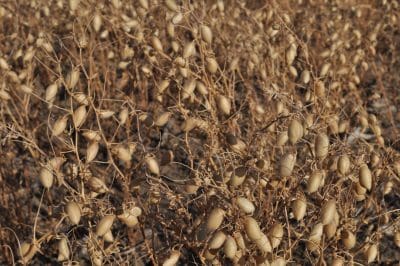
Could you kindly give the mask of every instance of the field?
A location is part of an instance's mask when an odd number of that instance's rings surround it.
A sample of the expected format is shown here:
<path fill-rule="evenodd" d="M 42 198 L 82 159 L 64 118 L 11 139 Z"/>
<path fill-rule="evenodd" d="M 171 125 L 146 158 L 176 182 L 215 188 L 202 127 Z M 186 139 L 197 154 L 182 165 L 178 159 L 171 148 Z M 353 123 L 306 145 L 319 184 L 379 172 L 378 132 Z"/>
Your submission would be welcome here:
<path fill-rule="evenodd" d="M 400 4 L 398 0 L 198 0 L 30 0 L 0 1 L 0 265 L 275 265 L 397 265 L 400 260 Z"/>

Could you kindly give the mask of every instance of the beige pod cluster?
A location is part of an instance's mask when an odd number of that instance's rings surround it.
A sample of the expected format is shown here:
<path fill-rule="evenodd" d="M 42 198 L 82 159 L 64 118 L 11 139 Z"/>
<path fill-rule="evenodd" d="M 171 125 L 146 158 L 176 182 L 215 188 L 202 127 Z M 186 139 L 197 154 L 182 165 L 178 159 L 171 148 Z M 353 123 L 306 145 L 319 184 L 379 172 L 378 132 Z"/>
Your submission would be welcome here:
<path fill-rule="evenodd" d="M 234 260 L 235 257 L 237 252 L 238 248 L 237 244 L 233 236 L 227 236 L 227 237 L 224 244 L 224 253 L 227 258 L 231 260 Z"/>
<path fill-rule="evenodd" d="M 244 221 L 245 230 L 248 237 L 253 243 L 255 243 L 259 250 L 263 253 L 268 253 L 272 252 L 272 247 L 270 242 L 268 238 L 261 230 L 258 223 L 254 218 L 250 217 L 246 217 Z"/>
<path fill-rule="evenodd" d="M 294 154 L 289 153 L 285 155 L 284 155 L 281 160 L 280 163 L 280 176 L 282 177 L 286 177 L 291 176 L 292 173 L 296 162 L 296 155 Z"/>

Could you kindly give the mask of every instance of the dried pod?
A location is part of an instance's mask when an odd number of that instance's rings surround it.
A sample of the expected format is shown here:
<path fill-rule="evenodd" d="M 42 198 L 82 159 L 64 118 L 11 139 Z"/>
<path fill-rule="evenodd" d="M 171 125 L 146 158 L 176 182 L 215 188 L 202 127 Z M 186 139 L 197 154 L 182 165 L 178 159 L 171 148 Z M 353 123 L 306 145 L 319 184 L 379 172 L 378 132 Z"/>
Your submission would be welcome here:
<path fill-rule="evenodd" d="M 98 193 L 104 193 L 108 191 L 109 190 L 107 186 L 104 181 L 96 177 L 92 177 L 88 180 L 88 184 L 90 188 L 94 191 Z"/>
<path fill-rule="evenodd" d="M 74 89 L 77 84 L 79 80 L 80 74 L 80 72 L 78 68 L 74 68 L 67 76 L 65 81 L 66 83 L 67 88 L 72 89 Z"/>
<path fill-rule="evenodd" d="M 383 194 L 386 195 L 390 194 L 390 193 L 392 190 L 394 185 L 392 181 L 388 180 L 389 181 L 385 182 L 383 190 Z"/>
<path fill-rule="evenodd" d="M 203 40 L 204 41 L 209 44 L 213 43 L 212 42 L 212 33 L 211 29 L 207 26 L 206 25 L 202 25 L 200 29 L 201 36 Z"/>
<path fill-rule="evenodd" d="M 52 135 L 54 136 L 58 136 L 63 133 L 67 126 L 68 118 L 68 116 L 64 116 L 60 118 L 54 123 L 54 124 L 52 128 Z"/>
<path fill-rule="evenodd" d="M 323 225 L 326 225 L 334 221 L 334 219 L 336 211 L 336 204 L 335 200 L 330 200 L 326 202 L 322 208 L 321 215 L 321 220 Z"/>
<path fill-rule="evenodd" d="M 21 85 L 20 87 L 19 85 L 19 90 L 27 94 L 31 94 L 33 91 L 33 89 L 29 86 L 25 85 Z"/>
<path fill-rule="evenodd" d="M 148 156 L 145 158 L 145 162 L 148 169 L 151 173 L 157 176 L 161 175 L 160 174 L 160 171 L 158 162 L 157 161 L 154 157 Z"/>
<path fill-rule="evenodd" d="M 95 141 L 99 142 L 101 140 L 101 136 L 99 132 L 97 131 L 89 130 L 87 130 L 83 132 L 82 135 L 86 140 L 91 141 Z"/>
<path fill-rule="evenodd" d="M 272 248 L 274 248 L 278 247 L 281 242 L 283 238 L 284 231 L 283 230 L 283 226 L 279 223 L 277 223 L 271 228 L 268 235 L 269 237 Z"/>
<path fill-rule="evenodd" d="M 101 14 L 96 13 L 94 16 L 93 21 L 93 30 L 94 28 L 95 32 L 99 32 L 101 28 L 102 24 L 102 19 L 100 15 Z"/>
<path fill-rule="evenodd" d="M 97 225 L 96 228 L 96 235 L 99 236 L 104 236 L 111 228 L 114 221 L 115 217 L 114 215 L 107 215 L 103 217 Z"/>
<path fill-rule="evenodd" d="M 323 178 L 323 173 L 320 171 L 314 171 L 311 175 L 307 183 L 307 191 L 308 193 L 312 193 L 316 192 L 321 185 Z"/>
<path fill-rule="evenodd" d="M 129 110 L 127 108 L 123 108 L 120 112 L 118 116 L 119 122 L 123 125 L 125 124 L 129 115 Z"/>
<path fill-rule="evenodd" d="M 51 159 L 50 159 L 48 163 L 48 166 L 54 171 L 59 171 L 60 167 L 63 165 L 66 160 L 65 158 L 61 157 L 55 157 Z"/>
<path fill-rule="evenodd" d="M 277 146 L 281 147 L 285 145 L 289 139 L 288 134 L 288 132 L 286 131 L 281 132 L 278 136 L 277 141 Z"/>
<path fill-rule="evenodd" d="M 315 154 L 317 158 L 321 159 L 325 158 L 328 154 L 329 150 L 329 140 L 328 136 L 324 133 L 319 133 L 315 139 Z"/>
<path fill-rule="evenodd" d="M 234 238 L 230 236 L 227 236 L 227 237 L 224 244 L 224 253 L 227 258 L 231 260 L 233 260 L 235 257 L 236 253 L 238 249 L 237 243 L 236 242 Z"/>
<path fill-rule="evenodd" d="M 84 122 L 86 118 L 86 107 L 83 105 L 82 105 L 76 109 L 73 114 L 73 121 L 76 128 L 79 128 Z"/>
<path fill-rule="evenodd" d="M 7 101 L 11 99 L 11 97 L 9 93 L 3 89 L 0 89 L 0 99 L 3 99 L 1 100 Z"/>
<path fill-rule="evenodd" d="M 272 252 L 272 248 L 271 243 L 270 243 L 268 238 L 264 233 L 260 232 L 260 238 L 254 241 L 260 251 L 265 254 L 265 253 L 269 253 Z"/>
<path fill-rule="evenodd" d="M 233 171 L 231 176 L 230 183 L 233 187 L 237 187 L 241 185 L 244 181 L 246 177 L 246 175 L 247 169 L 244 167 L 238 167 Z"/>
<path fill-rule="evenodd" d="M 189 79 L 186 79 L 186 80 L 183 86 L 182 95 L 182 100 L 184 100 L 188 98 L 193 95 L 194 90 L 196 86 L 196 80 L 193 78 Z"/>
<path fill-rule="evenodd" d="M 365 251 L 364 255 L 365 255 L 366 260 L 368 264 L 373 262 L 375 261 L 378 254 L 378 248 L 376 244 L 370 244 Z"/>
<path fill-rule="evenodd" d="M 326 63 L 322 65 L 320 72 L 320 77 L 325 77 L 328 73 L 330 69 L 331 65 L 330 63 Z"/>
<path fill-rule="evenodd" d="M 128 148 L 123 145 L 118 145 L 114 150 L 115 153 L 120 160 L 126 163 L 128 163 L 130 162 L 132 158 L 132 154 L 129 148 Z"/>
<path fill-rule="evenodd" d="M 129 227 L 130 228 L 135 226 L 139 222 L 137 216 L 128 211 L 125 211 L 125 212 L 117 216 L 119 220 Z"/>
<path fill-rule="evenodd" d="M 74 94 L 73 97 L 78 103 L 82 105 L 87 105 L 85 106 L 89 105 L 89 100 L 86 94 L 82 92 L 78 92 Z"/>
<path fill-rule="evenodd" d="M 204 83 L 200 81 L 196 81 L 196 90 L 202 95 L 206 95 L 208 94 L 208 90 Z"/>
<path fill-rule="evenodd" d="M 40 169 L 39 178 L 39 179 L 41 183 L 45 188 L 49 189 L 53 184 L 54 177 L 52 172 L 51 169 L 50 170 L 48 166 L 44 166 Z"/>
<path fill-rule="evenodd" d="M 242 197 L 238 197 L 236 200 L 236 204 L 237 204 L 240 210 L 247 214 L 250 214 L 254 212 L 255 211 L 255 207 L 253 203 L 249 200 L 246 198 Z"/>
<path fill-rule="evenodd" d="M 304 71 L 302 72 L 300 78 L 303 84 L 308 84 L 310 80 L 310 71 L 306 70 L 302 70 Z"/>
<path fill-rule="evenodd" d="M 394 240 L 395 245 L 399 248 L 400 248 L 400 231 L 396 231 L 394 234 L 393 238 Z"/>
<path fill-rule="evenodd" d="M 347 230 L 343 230 L 341 234 L 341 240 L 343 244 L 344 247 L 348 250 L 352 249 L 355 245 L 356 243 L 356 239 L 355 235 L 351 232 Z"/>
<path fill-rule="evenodd" d="M 293 119 L 290 123 L 288 129 L 288 134 L 289 140 L 291 144 L 295 144 L 297 141 L 303 137 L 303 127 L 302 125 L 297 119 Z"/>
<path fill-rule="evenodd" d="M 259 226 L 259 225 L 255 219 L 251 217 L 246 217 L 244 222 L 245 228 L 246 233 L 250 240 L 255 241 L 261 239 L 263 234 Z"/>
<path fill-rule="evenodd" d="M 139 3 L 141 7 L 147 10 L 148 8 L 149 10 L 149 5 L 148 0 L 139 0 Z"/>
<path fill-rule="evenodd" d="M 63 238 L 59 240 L 58 245 L 58 256 L 57 260 L 60 262 L 62 261 L 69 260 L 70 255 L 70 251 L 68 245 L 67 238 L 63 237 Z"/>
<path fill-rule="evenodd" d="M 225 213 L 221 208 L 216 208 L 212 210 L 207 220 L 206 224 L 206 228 L 208 232 L 214 231 L 215 230 L 219 228 L 222 223 L 224 219 Z"/>
<path fill-rule="evenodd" d="M 165 126 L 168 122 L 172 114 L 171 112 L 166 112 L 162 113 L 160 116 L 159 115 L 156 119 L 154 123 L 156 126 L 161 127 Z"/>
<path fill-rule="evenodd" d="M 359 181 L 361 185 L 369 191 L 371 190 L 372 184 L 372 175 L 370 170 L 366 164 L 362 164 L 359 170 Z"/>
<path fill-rule="evenodd" d="M 50 104 L 54 102 L 56 96 L 58 91 L 58 87 L 57 83 L 53 83 L 46 88 L 45 97 L 46 102 L 50 103 Z"/>
<path fill-rule="evenodd" d="M 96 141 L 92 141 L 88 146 L 86 150 L 86 163 L 88 163 L 94 160 L 97 155 L 99 148 L 99 143 Z"/>
<path fill-rule="evenodd" d="M 178 263 L 180 255 L 180 252 L 176 250 L 174 250 L 170 253 L 172 254 L 163 262 L 162 266 L 174 266 Z"/>
<path fill-rule="evenodd" d="M 338 160 L 337 167 L 339 173 L 344 176 L 348 173 L 350 169 L 350 165 L 351 163 L 349 157 L 346 155 L 341 155 Z"/>
<path fill-rule="evenodd" d="M 162 53 L 163 51 L 163 47 L 161 42 L 159 38 L 155 36 L 154 35 L 151 39 L 152 47 L 158 52 Z"/>
<path fill-rule="evenodd" d="M 324 233 L 328 240 L 329 239 L 330 239 L 334 237 L 336 233 L 337 229 L 337 223 L 334 221 L 324 226 Z"/>
<path fill-rule="evenodd" d="M 175 12 L 178 11 L 178 6 L 175 1 L 176 0 L 165 0 L 165 4 L 167 8 L 171 11 Z"/>
<path fill-rule="evenodd" d="M 111 230 L 108 230 L 103 236 L 104 241 L 110 243 L 114 242 L 114 237 Z"/>
<path fill-rule="evenodd" d="M 229 115 L 231 110 L 231 104 L 228 98 L 222 95 L 218 95 L 220 96 L 217 96 L 217 104 L 218 108 L 221 112 L 221 113 L 225 115 Z"/>
<path fill-rule="evenodd" d="M 78 204 L 74 202 L 68 202 L 66 206 L 66 212 L 68 216 L 69 220 L 71 224 L 75 225 L 79 224 L 81 217 L 81 210 Z"/>
<path fill-rule="evenodd" d="M 71 11 L 73 12 L 78 9 L 79 3 L 80 5 L 80 0 L 69 0 L 69 6 Z"/>
<path fill-rule="evenodd" d="M 195 49 L 195 45 L 193 41 L 192 42 L 188 42 L 184 47 L 182 56 L 183 56 L 184 59 L 186 59 L 194 55 L 196 51 Z"/>
<path fill-rule="evenodd" d="M 35 244 L 31 244 L 26 242 L 23 242 L 20 247 L 19 251 L 19 255 L 21 256 L 23 265 L 24 264 L 28 264 L 27 263 L 32 260 L 38 250 L 38 248 Z"/>
<path fill-rule="evenodd" d="M 97 112 L 100 118 L 104 119 L 111 118 L 115 113 L 114 111 L 110 110 L 97 110 Z"/>
<path fill-rule="evenodd" d="M 209 249 L 219 249 L 224 243 L 226 239 L 226 234 L 221 231 L 219 231 L 214 234 L 209 243 L 208 246 Z"/>
<path fill-rule="evenodd" d="M 293 171 L 296 161 L 296 155 L 292 154 L 289 153 L 289 154 L 284 155 L 280 162 L 280 176 L 283 177 L 287 177 L 291 175 Z"/>
<path fill-rule="evenodd" d="M 306 213 L 307 205 L 306 199 L 304 198 L 299 198 L 295 200 L 294 200 L 292 204 L 292 210 L 294 217 L 297 221 L 299 221 L 303 219 Z"/>
<path fill-rule="evenodd" d="M 206 65 L 207 71 L 208 71 L 213 74 L 215 74 L 216 73 L 218 69 L 218 65 L 217 61 L 213 58 L 210 57 L 206 59 Z"/>
<path fill-rule="evenodd" d="M 319 246 L 323 232 L 323 225 L 320 223 L 317 224 L 313 226 L 315 227 L 313 227 L 307 242 L 307 249 L 312 252 L 313 251 L 317 250 Z"/>

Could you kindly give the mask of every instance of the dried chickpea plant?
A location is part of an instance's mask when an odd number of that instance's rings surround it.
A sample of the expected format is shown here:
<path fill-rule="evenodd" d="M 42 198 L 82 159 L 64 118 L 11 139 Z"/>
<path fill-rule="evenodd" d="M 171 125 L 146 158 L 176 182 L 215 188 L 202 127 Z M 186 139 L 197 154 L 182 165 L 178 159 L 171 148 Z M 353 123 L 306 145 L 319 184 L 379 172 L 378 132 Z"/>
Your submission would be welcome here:
<path fill-rule="evenodd" d="M 180 0 L 33 0 L 29 1 L 2 1 L 0 8 L 0 265 L 7 265 L 312 265 L 392 265 L 400 261 L 400 98 L 399 79 L 400 57 L 400 5 L 398 1 L 382 0 L 295 0 L 291 1 L 221 0 L 184 1 Z"/>

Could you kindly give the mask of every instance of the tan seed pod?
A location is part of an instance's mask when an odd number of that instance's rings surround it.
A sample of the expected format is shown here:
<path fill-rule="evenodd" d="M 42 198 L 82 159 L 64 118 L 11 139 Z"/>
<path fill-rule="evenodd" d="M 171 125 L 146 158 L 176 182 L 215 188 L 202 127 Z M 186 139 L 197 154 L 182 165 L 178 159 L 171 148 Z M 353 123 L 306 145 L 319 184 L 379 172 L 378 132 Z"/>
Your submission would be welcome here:
<path fill-rule="evenodd" d="M 163 50 L 163 47 L 161 42 L 159 38 L 155 36 L 154 35 L 151 39 L 152 46 L 157 52 L 161 52 L 162 54 Z"/>
<path fill-rule="evenodd" d="M 49 168 L 48 166 L 44 166 L 40 169 L 39 178 L 39 179 L 41 183 L 45 188 L 49 189 L 53 184 L 54 177 L 52 172 Z"/>
<path fill-rule="evenodd" d="M 219 249 L 224 243 L 226 239 L 226 234 L 221 231 L 219 231 L 214 234 L 209 243 L 208 246 L 209 249 Z"/>
<path fill-rule="evenodd" d="M 108 230 L 103 236 L 104 241 L 110 243 L 114 242 L 114 237 L 111 230 Z"/>
<path fill-rule="evenodd" d="M 318 80 L 315 84 L 315 92 L 316 96 L 320 98 L 324 98 L 325 96 L 325 86 L 323 82 L 324 81 Z"/>
<path fill-rule="evenodd" d="M 221 112 L 221 113 L 225 115 L 229 115 L 231 110 L 231 105 L 230 100 L 226 97 L 222 95 L 218 95 L 220 96 L 217 96 L 217 104 L 218 108 Z"/>
<path fill-rule="evenodd" d="M 68 202 L 66 206 L 66 212 L 68 216 L 69 220 L 72 225 L 76 225 L 79 224 L 81 217 L 81 210 L 78 204 L 74 202 Z"/>
<path fill-rule="evenodd" d="M 160 116 L 156 117 L 158 118 L 156 119 L 154 124 L 158 127 L 162 127 L 166 125 L 170 119 L 170 118 L 172 114 L 171 112 L 166 112 L 162 113 Z"/>
<path fill-rule="evenodd" d="M 383 194 L 386 195 L 390 194 L 390 193 L 392 190 L 394 185 L 392 181 L 388 180 L 389 181 L 385 182 L 383 190 Z"/>
<path fill-rule="evenodd" d="M 218 69 L 218 65 L 217 61 L 213 58 L 210 57 L 206 59 L 206 63 L 207 71 L 208 71 L 213 74 L 215 74 L 216 73 Z"/>
<path fill-rule="evenodd" d="M 78 68 L 74 68 L 67 76 L 65 82 L 66 80 L 66 84 L 67 88 L 72 89 L 76 86 L 79 80 L 80 74 L 80 72 Z"/>
<path fill-rule="evenodd" d="M 119 122 L 123 125 L 125 124 L 128 118 L 129 114 L 129 110 L 127 108 L 123 108 L 120 112 L 118 116 Z"/>
<path fill-rule="evenodd" d="M 107 186 L 104 181 L 96 177 L 91 177 L 88 181 L 88 186 L 94 191 L 98 193 L 104 193 L 108 191 L 109 190 Z"/>
<path fill-rule="evenodd" d="M 320 171 L 314 171 L 311 175 L 307 183 L 307 191 L 308 193 L 312 193 L 316 192 L 321 185 L 323 177 L 322 172 Z"/>
<path fill-rule="evenodd" d="M 376 244 L 370 244 L 365 251 L 364 255 L 368 264 L 369 264 L 375 261 L 378 254 L 378 248 Z"/>
<path fill-rule="evenodd" d="M 64 116 L 64 117 L 59 118 L 54 124 L 52 128 L 52 135 L 54 136 L 58 136 L 63 133 L 67 126 L 68 118 L 68 116 Z"/>
<path fill-rule="evenodd" d="M 286 54 L 286 62 L 288 66 L 291 66 L 293 62 L 297 55 L 297 49 L 296 45 L 291 45 L 287 51 Z"/>
<path fill-rule="evenodd" d="M 46 88 L 45 97 L 46 102 L 51 103 L 53 103 L 57 94 L 58 90 L 58 85 L 55 83 L 53 83 Z"/>
<path fill-rule="evenodd" d="M 115 113 L 114 111 L 108 110 L 97 110 L 97 112 L 100 118 L 105 119 L 111 118 Z"/>
<path fill-rule="evenodd" d="M 11 97 L 9 93 L 3 89 L 0 89 L 0 98 L 5 101 L 7 101 L 11 99 Z"/>
<path fill-rule="evenodd" d="M 328 73 L 328 72 L 330 69 L 331 64 L 330 63 L 326 63 L 322 65 L 320 72 L 320 77 L 325 77 Z"/>
<path fill-rule="evenodd" d="M 38 250 L 38 248 L 35 244 L 31 244 L 25 242 L 21 244 L 19 251 L 22 261 L 23 264 L 27 264 L 28 262 L 32 260 L 33 256 L 34 257 Z"/>
<path fill-rule="evenodd" d="M 65 158 L 61 157 L 55 157 L 51 159 L 50 159 L 48 164 L 52 170 L 57 171 L 59 171 L 60 167 L 63 165 L 66 160 Z"/>
<path fill-rule="evenodd" d="M 317 223 L 319 224 L 314 225 L 311 232 L 306 245 L 308 250 L 312 252 L 318 249 L 319 245 L 323 232 L 323 226 L 321 223 Z"/>
<path fill-rule="evenodd" d="M 334 221 L 324 226 L 324 233 L 328 240 L 329 239 L 330 239 L 334 237 L 336 233 L 337 229 L 337 225 Z"/>
<path fill-rule="evenodd" d="M 148 8 L 149 10 L 149 4 L 148 0 L 139 0 L 139 3 L 141 7 L 147 10 Z"/>
<path fill-rule="evenodd" d="M 210 28 L 211 27 L 205 26 L 207 25 L 202 25 L 200 29 L 201 36 L 203 40 L 204 41 L 209 44 L 213 43 L 212 42 L 213 34 L 212 36 L 212 32 Z"/>
<path fill-rule="evenodd" d="M 198 123 L 198 119 L 190 117 L 183 122 L 181 127 L 182 131 L 187 132 L 191 131 L 192 130 L 196 127 L 197 127 Z"/>
<path fill-rule="evenodd" d="M 62 261 L 69 260 L 70 255 L 70 251 L 68 245 L 67 239 L 68 238 L 64 237 L 63 238 L 59 240 L 58 245 L 58 256 L 57 260 L 60 262 Z"/>
<path fill-rule="evenodd" d="M 206 228 L 208 232 L 214 231 L 215 230 L 219 228 L 222 223 L 224 219 L 225 213 L 221 208 L 216 208 L 212 210 L 207 220 L 206 224 Z"/>
<path fill-rule="evenodd" d="M 191 79 L 187 79 L 184 84 L 182 92 L 182 100 L 184 100 L 190 97 L 193 93 L 196 86 L 196 80 L 192 78 Z"/>
<path fill-rule="evenodd" d="M 79 7 L 80 0 L 69 0 L 69 6 L 71 11 L 74 12 L 76 9 L 77 11 L 78 5 Z"/>
<path fill-rule="evenodd" d="M 261 239 L 263 234 L 260 228 L 258 223 L 254 218 L 250 217 L 246 217 L 244 223 L 246 233 L 250 240 L 255 241 Z"/>
<path fill-rule="evenodd" d="M 315 154 L 317 158 L 321 159 L 325 158 L 328 154 L 329 150 L 329 140 L 328 136 L 324 133 L 319 133 L 315 139 Z"/>
<path fill-rule="evenodd" d="M 359 181 L 361 185 L 369 191 L 371 190 L 372 184 L 372 175 L 370 170 L 366 164 L 362 164 L 359 171 Z"/>
<path fill-rule="evenodd" d="M 260 234 L 260 238 L 254 241 L 260 251 L 265 254 L 265 253 L 269 253 L 272 252 L 272 247 L 270 242 L 268 238 L 265 234 L 261 232 Z"/>
<path fill-rule="evenodd" d="M 86 107 L 83 105 L 82 105 L 76 109 L 73 114 L 73 121 L 76 128 L 79 128 L 84 122 L 85 121 L 87 112 L 86 111 Z"/>
<path fill-rule="evenodd" d="M 194 42 L 188 42 L 184 47 L 182 56 L 183 56 L 184 59 L 186 59 L 194 55 L 196 51 L 195 50 L 195 46 Z"/>
<path fill-rule="evenodd" d="M 294 200 L 292 204 L 292 211 L 296 220 L 299 221 L 303 219 L 306 213 L 307 205 L 306 199 L 301 198 L 297 198 L 299 199 Z"/>
<path fill-rule="evenodd" d="M 208 90 L 204 83 L 200 81 L 196 81 L 196 90 L 202 95 L 208 95 Z"/>
<path fill-rule="evenodd" d="M 93 19 L 93 30 L 94 28 L 95 32 L 99 32 L 101 28 L 102 24 L 102 18 L 100 14 L 96 13 Z"/>
<path fill-rule="evenodd" d="M 132 214 L 129 212 L 125 212 L 119 215 L 118 214 L 118 219 L 128 227 L 130 228 L 135 226 L 139 222 L 137 216 Z"/>
<path fill-rule="evenodd" d="M 96 228 L 96 235 L 99 236 L 104 236 L 111 228 L 113 224 L 115 217 L 114 215 L 107 215 L 103 217 L 97 225 Z"/>
<path fill-rule="evenodd" d="M 101 136 L 99 132 L 97 131 L 91 130 L 87 130 L 83 132 L 82 135 L 86 140 L 91 141 L 95 141 L 99 142 L 101 140 Z"/>
<path fill-rule="evenodd" d="M 178 263 L 180 255 L 180 252 L 176 250 L 173 250 L 168 258 L 163 262 L 162 266 L 174 266 Z"/>
<path fill-rule="evenodd" d="M 286 266 L 286 260 L 284 258 L 280 257 L 275 259 L 270 263 L 270 266 Z M 264 265 L 267 266 L 269 265 Z"/>
<path fill-rule="evenodd" d="M 334 221 L 334 219 L 336 211 L 336 204 L 335 200 L 330 200 L 326 202 L 322 208 L 321 215 L 321 220 L 323 225 L 326 225 Z"/>
<path fill-rule="evenodd" d="M 4 58 L 0 58 L 0 68 L 4 70 L 9 70 L 10 68 L 9 64 L 7 62 Z"/>
<path fill-rule="evenodd" d="M 178 6 L 175 1 L 176 0 L 165 0 L 165 4 L 167 8 L 171 11 L 175 12 L 178 11 Z"/>
<path fill-rule="evenodd" d="M 169 22 L 166 27 L 166 31 L 167 31 L 169 37 L 171 38 L 175 38 L 175 25 L 171 22 Z M 174 47 L 173 50 L 175 51 Z M 172 44 L 171 45 L 172 47 Z"/>
<path fill-rule="evenodd" d="M 293 66 L 289 66 L 289 72 L 293 78 L 297 78 L 298 77 L 298 73 L 297 69 Z"/>
<path fill-rule="evenodd" d="M 235 239 L 231 236 L 227 236 L 227 237 L 224 244 L 224 253 L 227 258 L 231 260 L 233 260 L 235 257 L 236 253 L 238 249 L 237 243 L 236 243 Z"/>
<path fill-rule="evenodd" d="M 115 148 L 115 152 L 118 158 L 122 161 L 126 163 L 128 163 L 130 162 L 132 158 L 132 154 L 129 148 L 128 148 L 123 145 L 119 145 Z"/>
<path fill-rule="evenodd" d="M 290 123 L 288 129 L 288 134 L 289 140 L 291 144 L 295 144 L 297 141 L 303 137 L 303 127 L 302 125 L 297 119 L 293 119 Z"/>
<path fill-rule="evenodd" d="M 241 185 L 244 181 L 246 177 L 246 173 L 247 171 L 245 167 L 237 167 L 232 173 L 230 181 L 230 185 L 234 186 L 232 187 L 237 187 Z"/>
<path fill-rule="evenodd" d="M 338 164 L 337 162 L 338 167 L 337 168 L 339 173 L 344 176 L 348 173 L 350 169 L 350 165 L 351 163 L 349 157 L 346 155 L 341 155 L 338 160 Z"/>
<path fill-rule="evenodd" d="M 149 156 L 145 158 L 145 162 L 148 169 L 151 173 L 157 176 L 161 175 L 160 174 L 159 164 L 158 163 L 154 157 Z"/>
<path fill-rule="evenodd" d="M 303 70 L 300 77 L 302 83 L 304 84 L 308 84 L 310 80 L 310 71 L 306 70 Z"/>
<path fill-rule="evenodd" d="M 85 106 L 89 105 L 89 100 L 86 94 L 82 92 L 78 92 L 74 94 L 73 97 L 78 103 L 82 105 L 87 105 Z"/>
<path fill-rule="evenodd" d="M 269 237 L 272 248 L 275 248 L 279 246 L 283 238 L 284 231 L 283 230 L 283 226 L 279 223 L 277 223 L 271 228 L 268 235 Z"/>
<path fill-rule="evenodd" d="M 280 162 L 280 176 L 282 177 L 286 177 L 291 176 L 292 173 L 295 165 L 296 163 L 296 155 L 290 153 L 285 155 L 284 155 Z"/>
<path fill-rule="evenodd" d="M 352 249 L 355 245 L 356 243 L 356 239 L 355 235 L 351 232 L 347 230 L 343 230 L 341 234 L 341 240 L 343 244 L 344 247 L 348 250 Z"/>
<path fill-rule="evenodd" d="M 172 23 L 175 24 L 175 25 L 180 23 L 183 19 L 183 14 L 179 12 L 173 16 L 171 20 Z"/>
<path fill-rule="evenodd" d="M 99 148 L 99 143 L 96 141 L 92 141 L 88 146 L 86 150 L 86 163 L 89 163 L 94 160 L 97 155 Z"/>
<path fill-rule="evenodd" d="M 394 234 L 393 239 L 395 244 L 399 249 L 400 247 L 400 231 L 396 231 Z"/>
<path fill-rule="evenodd" d="M 237 199 L 236 197 L 236 203 L 241 211 L 247 214 L 250 214 L 254 212 L 255 211 L 255 207 L 253 203 L 249 200 L 246 198 L 242 197 L 238 197 Z"/>
<path fill-rule="evenodd" d="M 277 141 L 277 146 L 281 147 L 285 145 L 289 139 L 288 132 L 286 131 L 281 132 L 278 136 Z"/>
<path fill-rule="evenodd" d="M 20 87 L 19 85 L 19 90 L 27 94 L 31 94 L 33 91 L 33 89 L 29 86 L 25 85 L 21 85 Z"/>

